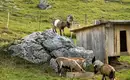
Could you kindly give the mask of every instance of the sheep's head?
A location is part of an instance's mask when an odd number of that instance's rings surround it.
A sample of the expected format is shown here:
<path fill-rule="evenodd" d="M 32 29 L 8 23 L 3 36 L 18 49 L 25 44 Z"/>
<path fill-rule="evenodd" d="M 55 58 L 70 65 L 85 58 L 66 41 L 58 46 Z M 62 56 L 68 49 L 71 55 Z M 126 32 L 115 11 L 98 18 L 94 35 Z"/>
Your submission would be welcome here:
<path fill-rule="evenodd" d="M 103 64 L 100 60 L 96 60 L 93 64 L 94 64 L 94 73 L 96 74 L 104 64 L 104 62 Z"/>
<path fill-rule="evenodd" d="M 99 70 L 98 66 L 96 64 L 94 67 L 94 73 L 96 74 Z"/>

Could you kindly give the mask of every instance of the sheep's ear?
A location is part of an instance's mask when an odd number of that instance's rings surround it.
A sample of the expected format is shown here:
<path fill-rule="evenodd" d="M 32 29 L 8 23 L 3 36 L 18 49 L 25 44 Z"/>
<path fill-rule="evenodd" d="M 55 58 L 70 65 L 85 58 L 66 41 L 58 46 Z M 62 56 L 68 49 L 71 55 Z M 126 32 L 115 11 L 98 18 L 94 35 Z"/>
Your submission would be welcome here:
<path fill-rule="evenodd" d="M 95 55 L 92 60 L 92 65 L 95 61 Z"/>

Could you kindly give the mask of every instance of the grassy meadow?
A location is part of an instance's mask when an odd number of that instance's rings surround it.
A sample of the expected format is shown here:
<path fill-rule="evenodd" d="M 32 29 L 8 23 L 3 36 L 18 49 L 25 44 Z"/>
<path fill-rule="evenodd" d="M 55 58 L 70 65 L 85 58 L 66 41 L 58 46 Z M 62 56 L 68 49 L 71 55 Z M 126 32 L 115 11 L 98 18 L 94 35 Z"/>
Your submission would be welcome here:
<path fill-rule="evenodd" d="M 94 79 L 79 78 L 81 79 L 73 79 L 62 77 L 60 77 L 51 70 L 51 68 L 47 67 L 45 69 L 42 67 L 47 65 L 40 64 L 36 65 L 23 60 L 16 57 L 12 57 L 6 50 L 7 47 L 15 40 L 21 39 L 23 37 L 36 31 L 43 31 L 52 27 L 52 21 L 55 19 L 59 18 L 65 20 L 65 19 L 68 14 L 72 14 L 74 16 L 74 20 L 82 26 L 93 24 L 93 23 L 95 19 L 116 20 L 129 20 L 130 18 L 130 0 L 121 0 L 123 1 L 122 5 L 120 2 L 109 2 L 105 3 L 104 0 L 89 0 L 86 2 L 87 0 L 48 0 L 48 3 L 53 6 L 52 7 L 51 9 L 45 10 L 40 10 L 37 6 L 38 2 L 39 4 L 39 0 L 1 0 L 0 3 L 0 80 L 92 80 Z M 116 72 L 116 80 L 130 80 L 130 68 L 128 69 L 124 68 Z M 130 63 L 130 57 L 128 56 L 121 56 L 118 60 Z M 70 37 L 70 32 L 66 27 L 65 31 L 66 35 Z M 95 75 L 95 80 L 101 80 L 101 75 Z M 10 13 L 8 30 L 7 27 L 8 11 Z M 85 24 L 85 19 L 84 17 L 86 13 L 87 15 L 87 24 Z"/>

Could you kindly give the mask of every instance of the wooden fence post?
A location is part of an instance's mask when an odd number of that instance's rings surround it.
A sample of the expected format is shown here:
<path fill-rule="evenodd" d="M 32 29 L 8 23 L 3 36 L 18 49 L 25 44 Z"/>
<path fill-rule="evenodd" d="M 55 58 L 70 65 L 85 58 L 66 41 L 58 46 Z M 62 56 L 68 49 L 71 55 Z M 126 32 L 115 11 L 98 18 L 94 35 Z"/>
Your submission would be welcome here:
<path fill-rule="evenodd" d="M 39 21 L 38 19 L 39 23 L 39 31 L 40 31 L 41 19 L 41 14 L 40 16 L 41 12 L 39 10 Z"/>
<path fill-rule="evenodd" d="M 9 19 L 10 13 L 8 11 L 8 16 L 6 28 L 7 30 L 9 26 Z"/>
<path fill-rule="evenodd" d="M 87 14 L 85 14 L 85 26 L 87 23 Z"/>

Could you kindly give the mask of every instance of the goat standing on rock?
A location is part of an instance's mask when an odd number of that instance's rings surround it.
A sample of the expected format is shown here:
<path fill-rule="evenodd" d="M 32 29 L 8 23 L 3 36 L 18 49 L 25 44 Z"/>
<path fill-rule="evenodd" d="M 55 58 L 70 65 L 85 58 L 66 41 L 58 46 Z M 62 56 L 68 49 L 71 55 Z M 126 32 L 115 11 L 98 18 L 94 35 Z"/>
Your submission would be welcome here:
<path fill-rule="evenodd" d="M 66 27 L 70 28 L 71 24 L 72 26 L 73 16 L 72 15 L 68 15 L 67 17 L 67 21 L 65 21 L 58 19 L 54 20 L 53 25 L 53 30 L 55 33 L 56 31 L 57 33 L 56 28 L 59 28 L 60 34 L 61 36 L 64 35 L 64 28 Z"/>

